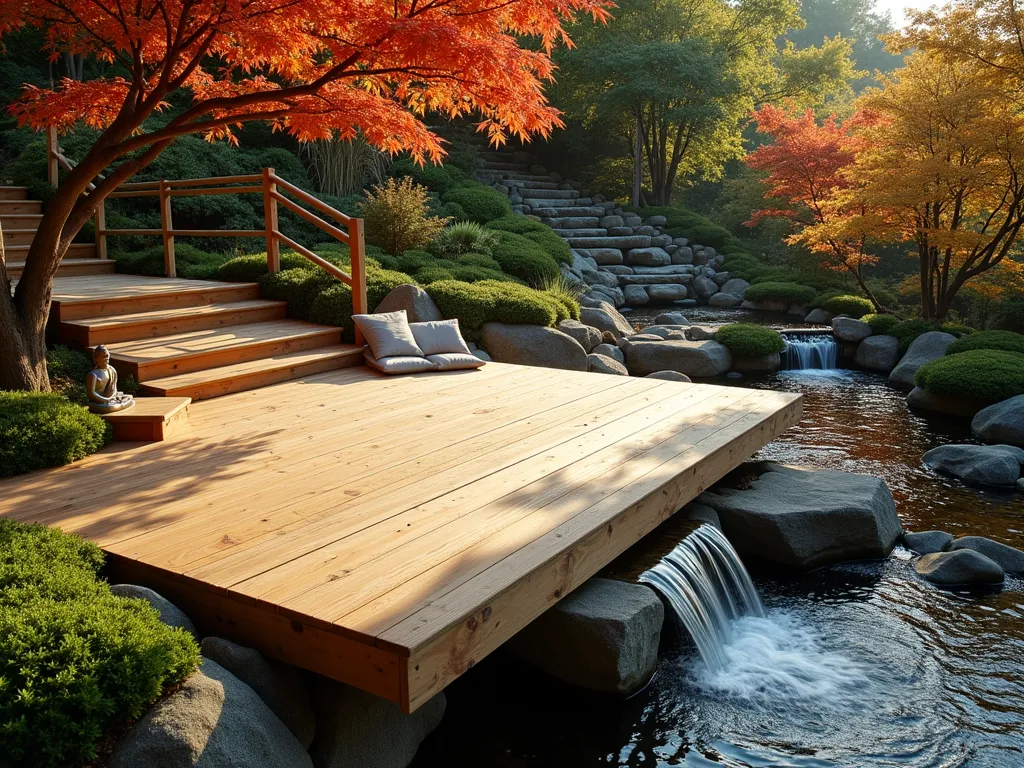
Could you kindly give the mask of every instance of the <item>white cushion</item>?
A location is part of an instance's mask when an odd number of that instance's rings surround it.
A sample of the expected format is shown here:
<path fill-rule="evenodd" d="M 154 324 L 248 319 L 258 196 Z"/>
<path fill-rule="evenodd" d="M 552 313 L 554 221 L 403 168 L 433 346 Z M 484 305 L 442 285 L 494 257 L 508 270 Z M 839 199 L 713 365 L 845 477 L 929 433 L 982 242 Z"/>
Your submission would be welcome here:
<path fill-rule="evenodd" d="M 393 356 L 379 359 L 375 358 L 369 350 L 364 350 L 364 360 L 368 365 L 386 374 L 406 374 L 437 370 L 437 363 L 420 356 Z"/>
<path fill-rule="evenodd" d="M 373 354 L 377 360 L 395 356 L 407 356 L 424 357 L 423 352 L 417 344 L 409 325 L 405 309 L 394 312 L 368 315 L 362 314 L 353 315 L 353 321 L 362 333 Z"/>
<path fill-rule="evenodd" d="M 444 371 L 479 368 L 486 364 L 484 361 L 472 354 L 456 353 L 446 353 L 429 355 L 425 359 L 435 364 L 437 370 Z"/>
<path fill-rule="evenodd" d="M 470 350 L 460 333 L 458 318 L 448 320 L 419 322 L 410 324 L 413 335 L 424 356 L 452 353 L 471 354 Z"/>

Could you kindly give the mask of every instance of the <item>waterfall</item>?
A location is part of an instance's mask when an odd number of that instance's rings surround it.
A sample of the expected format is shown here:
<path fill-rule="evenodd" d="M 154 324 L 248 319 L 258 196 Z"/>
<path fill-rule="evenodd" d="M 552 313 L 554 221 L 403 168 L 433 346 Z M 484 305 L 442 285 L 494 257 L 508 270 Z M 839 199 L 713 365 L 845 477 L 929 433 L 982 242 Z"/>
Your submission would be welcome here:
<path fill-rule="evenodd" d="M 695 643 L 707 667 L 711 670 L 722 670 L 727 666 L 726 643 L 730 640 L 732 622 L 746 615 L 765 617 L 764 606 L 750 577 L 734 549 L 724 535 L 715 527 L 704 524 L 684 539 L 657 564 L 640 576 L 640 581 L 656 589 L 666 600 Z"/>
<path fill-rule="evenodd" d="M 837 358 L 838 348 L 834 337 L 830 334 L 824 333 L 802 334 L 790 334 L 782 333 L 786 343 L 786 348 L 782 355 L 782 366 L 783 370 L 833 369 L 837 368 Z"/>

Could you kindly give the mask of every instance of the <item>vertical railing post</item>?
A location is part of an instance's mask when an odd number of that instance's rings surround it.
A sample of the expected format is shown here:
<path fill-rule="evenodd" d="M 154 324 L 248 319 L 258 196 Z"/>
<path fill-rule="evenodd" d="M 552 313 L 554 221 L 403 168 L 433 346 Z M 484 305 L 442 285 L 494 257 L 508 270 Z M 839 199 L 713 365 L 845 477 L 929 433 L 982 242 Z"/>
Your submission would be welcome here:
<path fill-rule="evenodd" d="M 263 168 L 263 188 L 268 269 L 268 273 L 276 273 L 280 271 L 280 244 L 277 238 L 278 226 L 278 215 L 277 202 L 273 195 L 278 190 L 275 181 L 274 168 Z"/>
<path fill-rule="evenodd" d="M 365 260 L 364 219 L 354 217 L 349 224 L 349 242 L 351 267 L 353 314 L 368 314 L 366 281 Z M 364 340 L 357 326 L 354 330 L 356 344 L 362 344 Z"/>
<path fill-rule="evenodd" d="M 97 206 L 95 214 L 96 242 L 96 252 L 99 259 L 108 259 L 107 246 L 107 239 L 105 217 L 105 200 L 100 200 Z"/>
<path fill-rule="evenodd" d="M 59 176 L 59 169 L 57 156 L 59 152 L 59 148 L 57 138 L 57 132 L 55 126 L 48 126 L 46 129 L 47 147 L 47 166 L 49 183 L 54 187 L 58 186 Z"/>
<path fill-rule="evenodd" d="M 170 183 L 166 180 L 161 180 L 159 187 L 161 223 L 164 251 L 165 275 L 171 278 L 176 277 L 174 246 L 173 226 L 170 191 Z"/>

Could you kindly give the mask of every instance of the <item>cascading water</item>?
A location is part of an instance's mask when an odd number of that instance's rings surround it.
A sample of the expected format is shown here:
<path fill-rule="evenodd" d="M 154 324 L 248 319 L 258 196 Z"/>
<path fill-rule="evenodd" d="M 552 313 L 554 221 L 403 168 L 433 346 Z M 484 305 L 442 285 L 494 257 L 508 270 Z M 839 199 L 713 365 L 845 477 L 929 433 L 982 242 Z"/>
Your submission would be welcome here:
<path fill-rule="evenodd" d="M 786 348 L 782 355 L 782 370 L 828 369 L 835 369 L 837 365 L 838 347 L 834 338 L 831 334 L 823 333 L 812 333 L 790 334 L 782 333 L 786 343 Z"/>
<path fill-rule="evenodd" d="M 731 623 L 745 615 L 765 617 L 765 609 L 749 575 L 731 544 L 717 528 L 704 524 L 690 534 L 658 563 L 640 576 L 640 581 L 651 586 L 662 594 L 693 639 L 704 662 L 710 670 L 723 670 L 727 665 L 726 645 L 730 638 Z"/>

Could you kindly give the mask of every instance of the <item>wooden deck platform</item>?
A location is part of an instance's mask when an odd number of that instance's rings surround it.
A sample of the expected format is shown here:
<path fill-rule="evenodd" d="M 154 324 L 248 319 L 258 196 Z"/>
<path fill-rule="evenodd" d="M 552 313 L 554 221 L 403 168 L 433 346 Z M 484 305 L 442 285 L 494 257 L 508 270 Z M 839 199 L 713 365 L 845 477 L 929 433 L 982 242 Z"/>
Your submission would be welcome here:
<path fill-rule="evenodd" d="M 207 632 L 235 639 L 283 660 L 354 685 L 414 710 L 715 481 L 801 418 L 800 396 L 777 392 L 490 364 L 476 371 L 384 377 L 362 366 L 333 371 L 191 405 L 190 424 L 164 443 L 118 444 L 73 465 L 0 482 L 0 515 L 59 526 L 95 540 L 110 554 L 111 576 L 150 585 L 177 603 Z"/>

